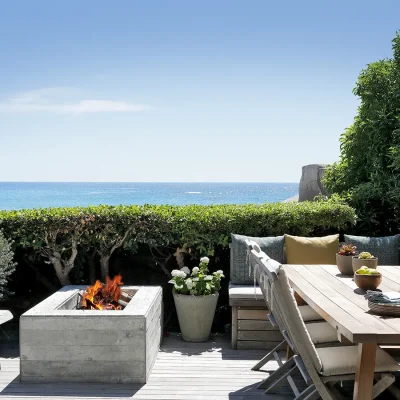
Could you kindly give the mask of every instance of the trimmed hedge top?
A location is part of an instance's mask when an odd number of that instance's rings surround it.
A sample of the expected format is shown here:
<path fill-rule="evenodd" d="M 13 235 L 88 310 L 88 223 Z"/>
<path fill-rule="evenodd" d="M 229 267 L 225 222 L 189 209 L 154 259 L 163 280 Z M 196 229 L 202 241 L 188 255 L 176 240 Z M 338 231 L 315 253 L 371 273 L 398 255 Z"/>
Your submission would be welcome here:
<path fill-rule="evenodd" d="M 157 205 L 131 206 L 107 206 L 103 205 L 87 207 L 38 209 L 14 211 L 0 211 L 0 226 L 8 237 L 14 239 L 16 246 L 39 248 L 45 245 L 51 235 L 56 235 L 54 239 L 59 243 L 68 242 L 70 236 L 79 237 L 79 244 L 96 246 L 97 242 L 107 242 L 110 238 L 114 240 L 116 236 L 123 236 L 130 227 L 129 234 L 124 243 L 124 247 L 134 250 L 140 242 L 156 247 L 170 245 L 178 245 L 195 249 L 203 254 L 211 254 L 216 246 L 227 247 L 230 233 L 235 233 L 253 236 L 272 236 L 281 235 L 285 233 L 304 236 L 329 232 L 346 228 L 347 224 L 355 224 L 355 211 L 347 205 L 324 202 L 303 202 L 301 203 L 267 203 L 260 205 L 219 205 L 203 206 L 197 205 L 177 206 Z"/>

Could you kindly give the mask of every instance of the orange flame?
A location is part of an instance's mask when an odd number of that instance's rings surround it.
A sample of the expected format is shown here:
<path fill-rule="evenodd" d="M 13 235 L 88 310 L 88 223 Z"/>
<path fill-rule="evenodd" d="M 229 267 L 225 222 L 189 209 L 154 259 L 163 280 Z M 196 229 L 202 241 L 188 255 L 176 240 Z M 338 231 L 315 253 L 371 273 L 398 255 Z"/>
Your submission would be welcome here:
<path fill-rule="evenodd" d="M 83 309 L 98 310 L 121 310 L 121 305 L 117 303 L 120 298 L 121 294 L 120 286 L 123 285 L 122 279 L 122 275 L 116 275 L 112 280 L 107 276 L 106 284 L 102 284 L 98 279 L 93 286 L 89 286 L 84 294 L 81 302 L 81 306 Z"/>

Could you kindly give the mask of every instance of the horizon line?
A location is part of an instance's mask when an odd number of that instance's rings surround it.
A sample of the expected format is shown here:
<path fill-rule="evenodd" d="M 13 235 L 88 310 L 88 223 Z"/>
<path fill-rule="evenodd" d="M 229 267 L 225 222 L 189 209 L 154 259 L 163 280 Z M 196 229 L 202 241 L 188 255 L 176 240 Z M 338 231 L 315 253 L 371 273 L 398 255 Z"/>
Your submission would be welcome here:
<path fill-rule="evenodd" d="M 241 184 L 252 183 L 261 184 L 268 183 L 272 183 L 293 184 L 299 182 L 289 181 L 0 181 L 0 184 L 5 183 L 80 183 L 84 184 L 91 183 L 89 184 L 96 183 L 105 183 L 116 184 L 121 183 L 125 184 L 152 183 L 156 184 L 165 183 L 177 183 L 181 184 L 192 183 L 208 183 L 223 184 L 227 183 L 230 184 L 234 183 Z"/>

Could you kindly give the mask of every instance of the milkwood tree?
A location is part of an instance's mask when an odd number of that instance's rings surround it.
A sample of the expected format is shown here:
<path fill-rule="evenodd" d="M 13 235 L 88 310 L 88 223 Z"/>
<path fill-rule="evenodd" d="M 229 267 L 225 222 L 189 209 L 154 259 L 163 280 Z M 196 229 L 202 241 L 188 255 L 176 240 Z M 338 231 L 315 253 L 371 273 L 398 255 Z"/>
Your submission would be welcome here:
<path fill-rule="evenodd" d="M 38 209 L 18 211 L 12 211 L 10 221 L 12 225 L 8 227 L 20 246 L 32 248 L 45 258 L 53 265 L 56 275 L 62 285 L 67 285 L 71 283 L 69 276 L 70 273 L 75 266 L 75 261 L 78 254 L 78 248 L 82 242 L 90 232 L 95 217 L 87 212 L 84 208 L 51 208 L 47 209 Z"/>

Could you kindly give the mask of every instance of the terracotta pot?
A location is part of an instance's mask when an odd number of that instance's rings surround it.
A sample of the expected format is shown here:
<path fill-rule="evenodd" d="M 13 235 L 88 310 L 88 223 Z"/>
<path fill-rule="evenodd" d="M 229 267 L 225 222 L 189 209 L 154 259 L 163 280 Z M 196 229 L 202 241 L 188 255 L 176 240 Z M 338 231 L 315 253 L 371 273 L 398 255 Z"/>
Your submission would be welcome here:
<path fill-rule="evenodd" d="M 381 274 L 377 275 L 363 275 L 355 273 L 354 274 L 354 281 L 359 288 L 365 290 L 365 291 L 370 290 L 374 290 L 378 288 L 382 281 L 382 276 Z"/>
<path fill-rule="evenodd" d="M 336 253 L 336 260 L 337 266 L 341 274 L 348 275 L 353 275 L 354 271 L 353 272 L 352 261 L 352 256 L 347 256 Z"/>
<path fill-rule="evenodd" d="M 354 273 L 363 266 L 365 266 L 369 268 L 375 269 L 377 268 L 378 258 L 366 259 L 360 259 L 356 256 L 352 257 L 352 265 L 353 271 Z"/>
<path fill-rule="evenodd" d="M 196 342 L 202 342 L 208 340 L 213 322 L 215 311 L 219 295 L 218 293 L 203 296 L 185 295 L 173 293 L 173 295 L 182 336 L 185 341 Z"/>

